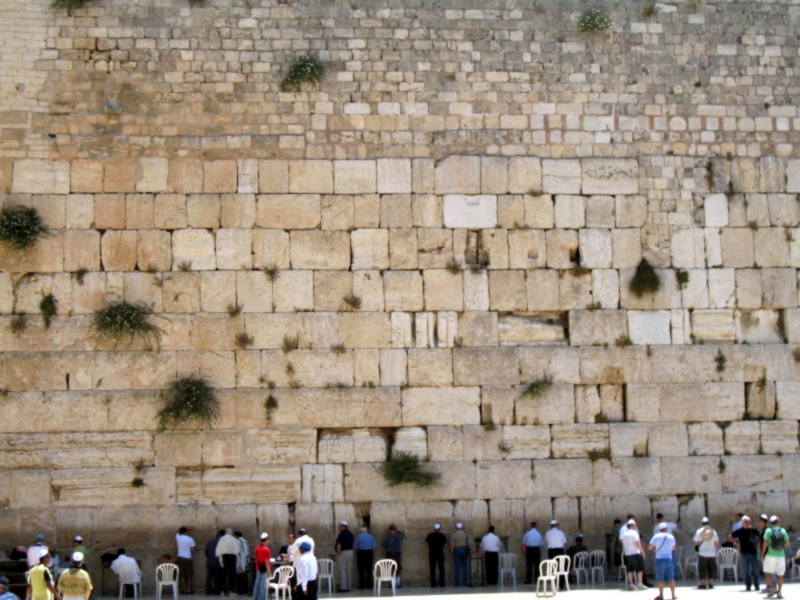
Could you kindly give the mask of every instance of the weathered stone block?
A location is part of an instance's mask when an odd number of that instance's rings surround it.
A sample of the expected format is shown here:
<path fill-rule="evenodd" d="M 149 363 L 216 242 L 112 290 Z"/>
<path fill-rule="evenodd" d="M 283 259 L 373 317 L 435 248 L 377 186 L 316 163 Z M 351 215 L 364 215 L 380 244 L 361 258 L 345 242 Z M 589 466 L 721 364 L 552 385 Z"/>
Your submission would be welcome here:
<path fill-rule="evenodd" d="M 290 248 L 292 268 L 297 269 L 311 269 L 318 270 L 323 269 L 344 270 L 350 268 L 350 235 L 346 232 L 299 231 L 292 231 L 290 235 Z"/>
<path fill-rule="evenodd" d="M 325 160 L 293 160 L 288 162 L 289 170 L 289 192 L 293 194 L 303 194 L 314 193 L 329 194 L 334 192 L 333 175 L 333 162 Z"/>
<path fill-rule="evenodd" d="M 352 250 L 352 269 L 389 269 L 389 242 L 388 229 L 359 229 L 352 232 L 350 237 Z"/>
<path fill-rule="evenodd" d="M 737 421 L 729 424 L 724 430 L 724 443 L 726 454 L 757 454 L 760 447 L 760 425 L 758 421 Z"/>
<path fill-rule="evenodd" d="M 377 179 L 376 162 L 373 160 L 333 160 L 334 170 L 334 193 L 339 194 L 368 194 L 377 192 Z"/>
<path fill-rule="evenodd" d="M 771 310 L 758 310 L 747 312 L 738 312 L 734 315 L 737 341 L 744 342 L 750 344 L 777 344 L 782 343 L 783 339 L 780 329 L 780 312 Z"/>
<path fill-rule="evenodd" d="M 570 346 L 583 346 L 612 344 L 618 337 L 628 335 L 628 325 L 625 311 L 609 310 L 574 310 L 569 312 L 570 332 Z"/>
<path fill-rule="evenodd" d="M 411 427 L 409 428 L 402 428 L 396 431 L 394 439 L 393 450 L 417 456 L 422 460 L 428 460 L 427 434 L 425 429 L 421 427 Z"/>
<path fill-rule="evenodd" d="M 451 194 L 480 194 L 480 158 L 471 156 L 447 156 L 436 165 L 434 174 L 435 184 L 435 191 L 436 195 Z"/>
<path fill-rule="evenodd" d="M 537 398 L 524 395 L 525 387 L 517 388 L 519 395 L 516 404 L 515 420 L 517 425 L 564 424 L 570 424 L 574 422 L 575 414 L 575 403 L 573 385 L 566 385 L 554 384 Z"/>
<path fill-rule="evenodd" d="M 231 504 L 275 502 L 298 502 L 301 498 L 301 470 L 297 467 L 261 467 L 250 469 L 212 469 L 204 471 L 202 478 L 202 490 L 205 497 L 218 504 Z"/>
<path fill-rule="evenodd" d="M 550 229 L 554 227 L 554 204 L 552 196 L 547 194 L 538 194 L 534 195 L 525 195 L 523 199 L 525 210 L 525 223 L 527 227 L 539 229 Z"/>
<path fill-rule="evenodd" d="M 610 460 L 597 460 L 592 463 L 593 481 L 593 494 L 600 496 L 618 496 L 623 494 L 633 496 L 640 494 L 656 494 L 662 491 L 661 462 L 658 458 L 614 458 Z M 640 516 L 640 524 L 644 527 L 644 519 Z M 637 509 L 637 514 L 641 514 Z"/>
<path fill-rule="evenodd" d="M 133 271 L 137 262 L 137 233 L 134 231 L 121 231 L 109 230 L 104 233 L 101 240 L 101 247 L 103 267 L 106 271 Z"/>
<path fill-rule="evenodd" d="M 198 159 L 182 158 L 174 158 L 169 160 L 168 171 L 168 191 L 184 194 L 199 193 L 203 192 L 203 165 L 202 161 Z"/>
<path fill-rule="evenodd" d="M 271 428 L 247 430 L 245 434 L 245 457 L 248 463 L 285 465 L 305 463 L 312 463 L 317 461 L 317 432 L 314 428 L 304 427 L 278 428 L 269 427 Z"/>
<path fill-rule="evenodd" d="M 541 193 L 542 189 L 542 172 L 541 159 L 534 157 L 513 157 L 509 159 L 508 170 L 508 191 L 513 194 L 526 194 Z"/>
<path fill-rule="evenodd" d="M 631 341 L 635 344 L 644 345 L 667 344 L 671 343 L 671 312 L 666 310 L 654 311 L 641 311 L 629 310 L 627 313 L 628 322 L 627 326 Z"/>
<path fill-rule="evenodd" d="M 722 490 L 722 474 L 720 474 L 719 457 L 695 457 L 687 456 L 679 457 L 663 457 L 661 461 L 662 477 L 662 488 L 670 490 L 677 494 L 692 494 L 715 493 Z M 730 461 L 726 456 L 726 462 Z"/>
<path fill-rule="evenodd" d="M 461 274 L 454 275 L 448 271 L 435 269 L 428 269 L 423 272 L 425 309 L 431 311 L 448 310 L 463 311 L 463 291 Z"/>
<path fill-rule="evenodd" d="M 535 482 L 530 460 L 505 460 L 495 461 L 479 462 L 477 466 L 477 489 L 478 497 L 490 499 L 499 498 L 525 498 L 534 495 Z"/>
<path fill-rule="evenodd" d="M 481 193 L 488 194 L 504 194 L 508 193 L 508 171 L 509 159 L 504 157 L 490 156 L 482 156 L 480 164 L 481 174 Z"/>
<path fill-rule="evenodd" d="M 525 311 L 528 305 L 526 285 L 523 271 L 513 270 L 506 270 L 502 271 L 489 271 L 489 308 L 498 311 Z"/>
<path fill-rule="evenodd" d="M 792 308 L 796 307 L 798 298 L 797 289 L 798 284 L 796 272 L 795 268 L 785 269 L 770 268 L 761 270 L 762 281 L 761 285 L 763 297 L 763 302 L 762 307 L 769 309 Z"/>
<path fill-rule="evenodd" d="M 554 229 L 546 232 L 547 260 L 547 267 L 553 269 L 567 269 L 572 268 L 577 261 L 577 251 L 579 246 L 578 233 L 572 230 Z"/>
<path fill-rule="evenodd" d="M 555 198 L 555 210 L 554 214 L 555 220 L 555 227 L 563 229 L 579 229 L 585 226 L 585 199 L 583 196 L 565 195 L 557 195 Z"/>
<path fill-rule="evenodd" d="M 215 160 L 211 161 L 205 161 L 203 167 L 203 193 L 235 193 L 237 190 L 237 165 L 236 161 L 230 160 Z"/>
<path fill-rule="evenodd" d="M 797 454 L 800 447 L 798 443 L 798 424 L 796 420 L 779 420 L 777 421 L 761 421 L 761 451 L 767 454 Z"/>
<path fill-rule="evenodd" d="M 289 192 L 289 172 L 288 161 L 277 159 L 275 160 L 259 160 L 259 167 L 258 178 L 259 192 L 270 194 L 284 194 Z"/>
<path fill-rule="evenodd" d="M 216 233 L 216 260 L 218 269 L 235 270 L 248 269 L 252 269 L 252 237 L 253 233 L 251 229 L 219 229 Z"/>
<path fill-rule="evenodd" d="M 66 161 L 55 161 L 32 159 L 25 159 L 14 162 L 11 192 L 17 194 L 31 193 L 36 194 L 68 194 L 70 190 L 70 164 Z"/>
<path fill-rule="evenodd" d="M 609 430 L 608 425 L 600 424 L 571 424 L 567 425 L 552 425 L 551 430 L 552 442 L 551 442 L 553 458 L 581 458 L 586 457 L 592 452 L 608 450 L 609 446 Z"/>
<path fill-rule="evenodd" d="M 402 416 L 403 426 L 449 425 L 480 424 L 480 388 L 476 387 L 433 388 L 418 387 L 420 388 L 408 388 L 402 392 Z"/>
<path fill-rule="evenodd" d="M 719 310 L 694 310 L 691 315 L 692 335 L 695 340 L 712 343 L 716 343 L 733 342 L 736 338 L 736 330 L 734 322 L 734 315 L 732 310 L 721 309 Z"/>
<path fill-rule="evenodd" d="M 588 459 L 546 459 L 533 461 L 533 496 L 546 497 L 572 498 L 592 495 L 592 462 Z"/>
<path fill-rule="evenodd" d="M 407 194 L 412 192 L 412 184 L 411 159 L 398 159 L 384 158 L 377 160 L 377 192 L 381 194 Z"/>
<path fill-rule="evenodd" d="M 580 194 L 582 182 L 581 161 L 576 159 L 562 160 L 544 159 L 542 162 L 542 190 L 548 194 Z"/>
<path fill-rule="evenodd" d="M 781 228 L 760 228 L 754 234 L 755 264 L 761 267 L 786 267 L 790 265 L 789 251 L 789 247 L 785 231 Z"/>
<path fill-rule="evenodd" d="M 302 498 L 304 502 L 344 502 L 343 469 L 342 465 L 317 465 L 307 464 L 302 466 Z"/>
<path fill-rule="evenodd" d="M 71 164 L 71 191 L 74 193 L 99 193 L 103 191 L 103 162 L 99 160 L 81 159 L 74 159 Z"/>
<path fill-rule="evenodd" d="M 474 499 L 476 495 L 476 469 L 472 462 L 431 462 L 424 464 L 423 470 L 439 473 L 441 476 L 437 483 L 429 488 L 420 488 L 410 485 L 389 486 L 374 464 L 345 464 L 345 497 L 348 502 L 403 501 L 457 500 Z M 430 530 L 431 522 L 436 513 L 428 507 L 416 517 L 412 511 L 412 507 L 423 508 L 418 504 L 407 504 L 407 511 L 410 530 L 412 519 L 425 518 L 425 529 Z M 451 503 L 446 503 L 450 512 L 452 509 Z"/>
<path fill-rule="evenodd" d="M 453 372 L 452 349 L 429 349 L 417 348 L 408 350 L 408 384 L 416 387 L 431 386 L 436 387 L 453 385 Z"/>
<path fill-rule="evenodd" d="M 166 158 L 154 157 L 141 157 L 137 159 L 134 173 L 135 187 L 136 192 L 164 192 L 168 190 L 168 161 Z"/>
<path fill-rule="evenodd" d="M 515 385 L 519 382 L 519 360 L 517 348 L 455 348 L 453 352 L 453 368 L 455 385 L 472 385 L 493 384 L 500 385 L 504 384 Z"/>
<path fill-rule="evenodd" d="M 172 238 L 173 269 L 177 270 L 178 266 L 183 263 L 189 263 L 191 270 L 212 270 L 216 269 L 215 239 L 214 234 L 204 229 L 182 229 L 174 232 Z"/>
<path fill-rule="evenodd" d="M 474 343 L 464 345 L 496 345 L 497 341 L 502 346 L 528 346 L 562 344 L 566 343 L 565 331 L 562 323 L 547 315 L 539 316 L 526 316 L 508 315 L 497 318 L 495 313 L 490 313 L 496 316 L 493 326 L 494 337 L 487 341 L 494 340 L 495 343 L 480 344 Z"/>
<path fill-rule="evenodd" d="M 698 228 L 687 228 L 676 231 L 672 234 L 671 244 L 672 266 L 676 268 L 686 269 L 705 268 L 705 250 L 703 230 Z M 723 231 L 723 237 L 727 231 L 732 231 L 727 229 Z M 724 251 L 724 237 L 723 239 L 723 253 Z"/>
<path fill-rule="evenodd" d="M 783 464 L 772 456 L 732 456 L 724 458 L 725 469 L 720 475 L 722 486 L 722 491 L 727 492 L 754 491 L 768 491 L 783 488 Z"/>
<path fill-rule="evenodd" d="M 638 160 L 631 159 L 585 158 L 581 160 L 583 182 L 582 187 L 584 194 L 635 194 L 639 192 L 638 179 Z"/>
<path fill-rule="evenodd" d="M 493 228 L 497 225 L 497 197 L 493 195 L 474 195 L 446 194 L 443 198 L 443 207 L 444 225 L 448 228 L 482 229 Z"/>
<path fill-rule="evenodd" d="M 256 224 L 261 227 L 286 230 L 307 229 L 315 229 L 320 226 L 321 218 L 321 207 L 320 196 L 315 194 L 294 194 L 290 195 L 257 195 L 256 218 Z"/>

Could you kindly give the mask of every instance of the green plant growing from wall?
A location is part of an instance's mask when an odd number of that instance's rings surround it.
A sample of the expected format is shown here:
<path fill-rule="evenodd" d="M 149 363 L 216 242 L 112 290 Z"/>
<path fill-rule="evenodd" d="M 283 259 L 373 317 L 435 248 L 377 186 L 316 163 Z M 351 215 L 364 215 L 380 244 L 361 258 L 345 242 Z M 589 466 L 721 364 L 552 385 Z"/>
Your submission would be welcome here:
<path fill-rule="evenodd" d="M 383 476 L 388 483 L 390 487 L 392 487 L 406 483 L 410 483 L 418 487 L 425 488 L 431 487 L 435 483 L 442 477 L 439 473 L 424 471 L 420 468 L 420 460 L 418 456 L 400 451 L 393 451 L 384 463 L 379 466 L 378 470 Z"/>
<path fill-rule="evenodd" d="M 298 338 L 295 336 L 289 336 L 288 334 L 283 336 L 282 349 L 285 354 L 286 354 L 298 348 Z M 292 371 L 290 375 L 294 372 Z"/>
<path fill-rule="evenodd" d="M 43 237 L 47 235 L 48 231 L 41 217 L 35 208 L 16 205 L 3 206 L 0 212 L 0 240 L 16 252 L 22 252 L 31 248 Z"/>
<path fill-rule="evenodd" d="M 587 32 L 591 33 L 595 32 L 604 31 L 614 26 L 614 24 L 608 14 L 601 10 L 597 9 L 591 9 L 582 15 L 578 23 L 578 30 L 582 32 Z"/>
<path fill-rule="evenodd" d="M 587 457 L 593 462 L 602 459 L 611 459 L 611 454 L 610 449 L 607 447 L 600 449 L 596 449 L 587 451 Z"/>
<path fill-rule="evenodd" d="M 348 306 L 352 310 L 359 310 L 362 305 L 362 301 L 360 296 L 357 296 L 351 293 L 343 297 L 344 304 Z"/>
<path fill-rule="evenodd" d="M 263 271 L 267 277 L 273 283 L 280 275 L 279 267 L 274 263 L 272 263 L 262 268 Z"/>
<path fill-rule="evenodd" d="M 725 461 L 721 458 L 720 457 L 718 464 L 718 470 L 720 474 L 722 474 L 726 472 L 727 466 Z"/>
<path fill-rule="evenodd" d="M 143 487 L 146 485 L 143 479 L 139 477 L 137 477 L 133 479 L 131 483 L 132 487 L 137 488 Z"/>
<path fill-rule="evenodd" d="M 153 341 L 160 342 L 162 330 L 154 324 L 150 323 L 149 319 L 154 313 L 153 306 L 142 303 L 131 303 L 124 301 L 116 301 L 108 304 L 94 313 L 92 328 L 99 339 L 110 339 L 114 341 L 115 346 L 128 337 L 130 345 L 136 336 L 140 336 L 149 347 Z"/>
<path fill-rule="evenodd" d="M 647 19 L 654 19 L 661 11 L 661 7 L 657 5 L 655 1 L 651 0 L 651 1 L 645 3 L 642 12 L 643 17 Z"/>
<path fill-rule="evenodd" d="M 523 397 L 538 398 L 552 386 L 553 381 L 551 375 L 547 375 L 528 384 L 522 395 Z"/>
<path fill-rule="evenodd" d="M 628 335 L 622 334 L 616 338 L 615 342 L 615 346 L 618 347 L 623 348 L 631 346 L 633 343 L 631 339 Z"/>
<path fill-rule="evenodd" d="M 716 363 L 716 371 L 719 373 L 723 373 L 726 368 L 726 364 L 727 360 L 725 355 L 721 351 L 721 349 L 718 349 L 718 352 L 714 359 Z"/>
<path fill-rule="evenodd" d="M 220 410 L 220 404 L 214 389 L 203 378 L 185 377 L 172 383 L 163 395 L 164 403 L 158 414 L 159 430 L 176 427 L 194 421 L 201 426 L 211 427 L 219 418 Z"/>
<path fill-rule="evenodd" d="M 54 10 L 62 9 L 66 9 L 69 15 L 72 15 L 72 10 L 78 8 L 82 8 L 89 4 L 91 0 L 52 0 L 50 8 Z"/>
<path fill-rule="evenodd" d="M 454 275 L 458 275 L 461 271 L 462 267 L 462 263 L 455 258 L 451 258 L 446 264 L 446 268 L 450 273 Z"/>
<path fill-rule="evenodd" d="M 280 88 L 282 92 L 300 92 L 304 83 L 318 89 L 320 83 L 326 72 L 327 68 L 326 64 L 317 58 L 309 55 L 303 55 L 296 57 L 281 83 Z"/>
<path fill-rule="evenodd" d="M 10 325 L 9 326 L 12 333 L 19 336 L 27 329 L 27 318 L 25 314 L 18 315 L 13 315 L 10 321 Z"/>
<path fill-rule="evenodd" d="M 266 417 L 268 421 L 271 421 L 273 412 L 278 409 L 278 402 L 276 398 L 270 393 L 266 399 L 264 405 L 266 413 Z"/>
<path fill-rule="evenodd" d="M 661 287 L 661 278 L 647 259 L 643 257 L 636 269 L 635 273 L 629 284 L 629 289 L 636 297 L 640 298 L 648 293 L 656 293 Z"/>
<path fill-rule="evenodd" d="M 88 273 L 88 269 L 84 268 L 80 268 L 71 274 L 80 286 L 84 285 L 84 278 Z"/>
<path fill-rule="evenodd" d="M 685 289 L 689 282 L 689 272 L 687 271 L 679 269 L 675 271 L 675 274 L 679 289 Z"/>
<path fill-rule="evenodd" d="M 39 307 L 43 317 L 45 328 L 49 330 L 52 319 L 57 313 L 58 301 L 51 293 L 42 297 Z"/>

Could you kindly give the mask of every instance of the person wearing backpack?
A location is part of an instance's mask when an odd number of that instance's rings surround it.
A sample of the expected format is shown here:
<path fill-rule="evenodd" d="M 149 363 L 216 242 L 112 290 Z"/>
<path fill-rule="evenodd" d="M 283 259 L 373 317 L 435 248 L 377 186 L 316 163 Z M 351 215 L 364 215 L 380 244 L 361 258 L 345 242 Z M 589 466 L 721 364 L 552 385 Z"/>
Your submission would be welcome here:
<path fill-rule="evenodd" d="M 770 527 L 765 531 L 762 552 L 763 569 L 767 579 L 770 591 L 767 595 L 767 597 L 783 598 L 782 591 L 786 564 L 785 553 L 785 548 L 788 541 L 788 535 L 785 529 L 780 526 L 780 519 L 776 516 L 770 517 Z M 777 586 L 773 580 L 773 574 L 777 574 Z"/>

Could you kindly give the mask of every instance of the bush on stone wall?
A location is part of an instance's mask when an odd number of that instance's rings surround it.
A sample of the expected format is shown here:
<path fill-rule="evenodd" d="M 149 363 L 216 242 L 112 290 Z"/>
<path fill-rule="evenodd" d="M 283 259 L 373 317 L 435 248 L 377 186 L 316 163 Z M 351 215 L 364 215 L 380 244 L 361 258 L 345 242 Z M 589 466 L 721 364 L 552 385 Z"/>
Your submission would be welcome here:
<path fill-rule="evenodd" d="M 151 347 L 154 340 L 158 344 L 162 332 L 160 328 L 149 322 L 149 317 L 154 314 L 154 308 L 143 303 L 131 303 L 123 301 L 116 301 L 109 304 L 95 312 L 92 327 L 99 339 L 107 338 L 114 341 L 115 346 L 125 338 L 129 337 L 129 345 L 136 336 L 141 336 L 147 346 Z"/>
<path fill-rule="evenodd" d="M 71 11 L 76 8 L 82 8 L 88 4 L 92 0 L 52 0 L 50 7 L 55 10 L 62 9 L 67 9 L 68 14 L 71 14 Z"/>
<path fill-rule="evenodd" d="M 629 285 L 629 289 L 635 296 L 640 298 L 647 293 L 656 293 L 661 287 L 661 278 L 647 259 L 642 258 Z"/>
<path fill-rule="evenodd" d="M 164 404 L 158 414 L 160 430 L 171 428 L 194 422 L 200 427 L 205 426 L 210 428 L 219 418 L 220 406 L 215 390 L 202 378 L 187 377 L 172 383 L 164 393 Z"/>
<path fill-rule="evenodd" d="M 411 483 L 418 487 L 430 487 L 440 479 L 441 475 L 437 473 L 422 471 L 420 468 L 420 460 L 418 456 L 400 451 L 394 451 L 386 461 L 378 467 L 379 472 L 381 473 L 391 487 L 406 483 Z"/>
<path fill-rule="evenodd" d="M 0 240 L 13 249 L 19 252 L 27 250 L 34 246 L 38 240 L 47 234 L 47 229 L 41 217 L 35 208 L 15 205 L 4 206 L 0 214 Z"/>
<path fill-rule="evenodd" d="M 584 32 L 594 32 L 603 31 L 613 27 L 613 22 L 609 16 L 603 11 L 596 9 L 592 9 L 583 14 L 578 24 L 579 31 Z"/>
<path fill-rule="evenodd" d="M 297 57 L 281 83 L 280 88 L 283 92 L 300 92 L 303 84 L 308 84 L 317 89 L 327 69 L 326 65 L 317 58 L 307 55 L 303 55 Z"/>

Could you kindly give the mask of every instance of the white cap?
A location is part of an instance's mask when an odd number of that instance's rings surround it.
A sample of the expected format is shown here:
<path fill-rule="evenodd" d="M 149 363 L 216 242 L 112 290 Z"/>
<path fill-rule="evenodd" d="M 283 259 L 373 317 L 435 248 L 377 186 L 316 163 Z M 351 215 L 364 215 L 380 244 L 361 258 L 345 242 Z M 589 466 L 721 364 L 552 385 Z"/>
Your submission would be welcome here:
<path fill-rule="evenodd" d="M 434 529 L 437 530 L 441 528 L 441 525 L 439 523 L 435 523 L 434 525 Z"/>
<path fill-rule="evenodd" d="M 662 522 L 661 524 L 660 522 L 659 529 L 662 530 L 667 530 L 668 528 L 668 526 L 666 522 Z"/>
<path fill-rule="evenodd" d="M 743 515 L 741 519 L 742 521 L 746 521 L 750 522 L 751 520 L 749 516 L 745 515 Z"/>
<path fill-rule="evenodd" d="M 74 552 L 72 555 L 72 562 L 82 562 L 84 557 L 83 553 L 79 552 Z"/>
<path fill-rule="evenodd" d="M 82 542 L 83 540 L 81 536 L 79 535 L 78 535 L 74 537 L 74 541 L 78 542 Z"/>
<path fill-rule="evenodd" d="M 708 517 L 703 517 L 701 521 L 701 523 L 705 524 L 709 523 L 709 521 Z"/>
<path fill-rule="evenodd" d="M 626 524 L 630 527 L 631 526 L 635 526 L 636 524 L 636 523 L 633 519 L 629 519 Z"/>
<path fill-rule="evenodd" d="M 456 529 L 461 529 L 463 528 L 463 524 L 460 522 L 456 523 Z"/>
<path fill-rule="evenodd" d="M 766 522 L 767 521 L 769 520 L 766 514 L 762 514 L 761 516 L 760 514 L 760 519 Z"/>
<path fill-rule="evenodd" d="M 558 523 L 558 521 L 554 519 L 553 520 L 552 519 L 550 523 L 551 527 L 553 525 L 557 525 Z"/>
<path fill-rule="evenodd" d="M 770 517 L 770 521 L 771 523 L 775 523 L 779 521 L 779 518 L 775 515 L 774 515 Z"/>
<path fill-rule="evenodd" d="M 260 537 L 260 539 L 264 540 L 269 538 L 269 535 L 265 532 L 263 532 Z"/>
<path fill-rule="evenodd" d="M 44 557 L 49 553 L 49 549 L 44 546 L 39 549 L 38 554 L 40 558 Z"/>
<path fill-rule="evenodd" d="M 340 525 L 345 526 L 345 527 L 349 525 L 348 524 L 347 521 L 344 520 L 340 522 Z"/>

